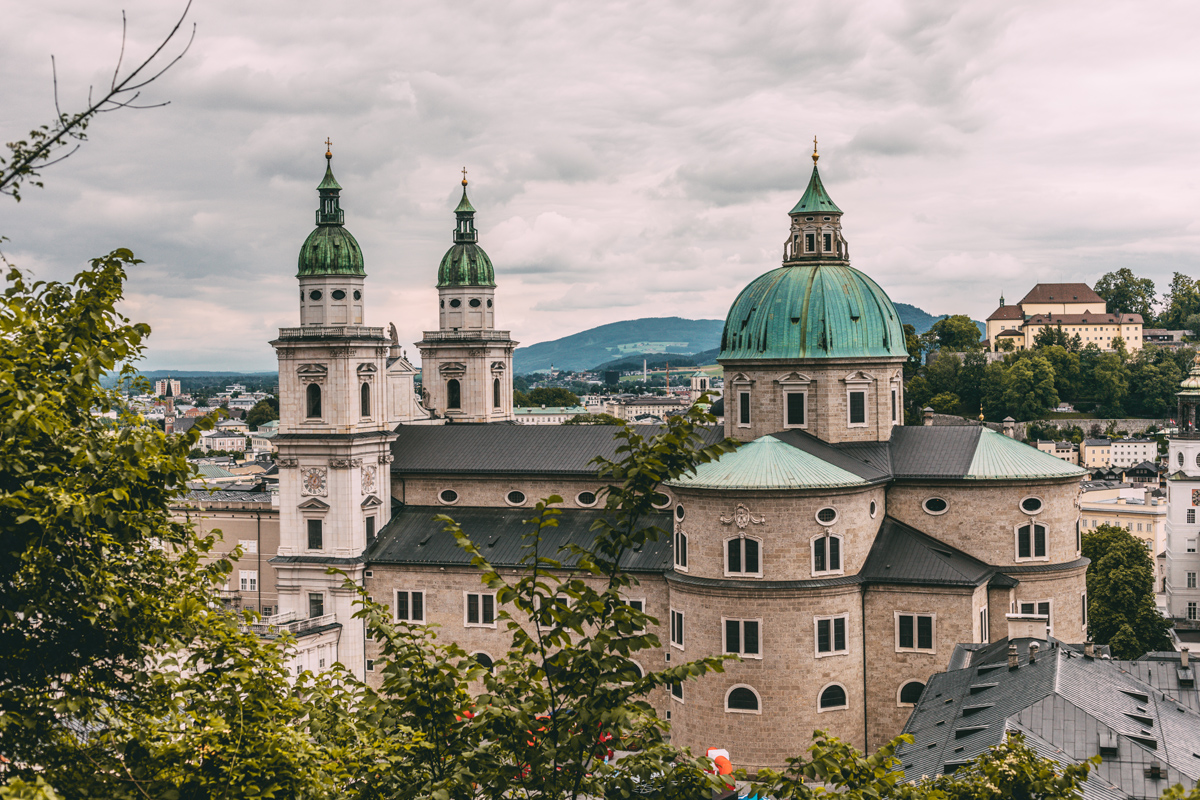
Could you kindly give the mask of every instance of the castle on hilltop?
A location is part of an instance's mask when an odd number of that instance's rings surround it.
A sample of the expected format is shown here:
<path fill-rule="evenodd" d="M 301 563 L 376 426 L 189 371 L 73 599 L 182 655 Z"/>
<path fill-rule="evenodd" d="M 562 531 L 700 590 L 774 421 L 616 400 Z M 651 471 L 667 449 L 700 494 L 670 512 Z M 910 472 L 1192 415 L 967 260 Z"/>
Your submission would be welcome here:
<path fill-rule="evenodd" d="M 942 671 L 957 643 L 987 643 L 1007 637 L 1010 623 L 1044 625 L 1055 638 L 1086 640 L 1087 602 L 1077 505 L 1083 470 L 984 427 L 903 427 L 905 339 L 896 310 L 882 287 L 850 264 L 841 211 L 823 186 L 814 155 L 809 185 L 792 210 L 780 265 L 752 280 L 729 306 L 719 357 L 725 376 L 725 427 L 705 432 L 708 442 L 735 436 L 743 446 L 662 489 L 657 524 L 673 535 L 632 555 L 626 569 L 639 579 L 627 598 L 657 619 L 661 649 L 638 654 L 638 670 L 655 670 L 674 660 L 737 652 L 743 659 L 654 698 L 678 746 L 727 748 L 738 767 L 777 767 L 804 751 L 817 727 L 862 747 L 875 747 L 899 733 L 931 674 Z M 518 566 L 523 522 L 537 500 L 555 493 L 567 499 L 548 546 L 586 534 L 602 511 L 602 485 L 590 460 L 616 452 L 611 427 L 512 425 L 512 338 L 496 325 L 496 271 L 480 244 L 465 178 L 450 248 L 437 269 L 437 326 L 418 342 L 422 363 L 421 389 L 395 335 L 367 325 L 365 256 L 345 226 L 339 186 L 327 164 L 315 223 L 299 254 L 299 326 L 281 329 L 273 343 L 279 358 L 279 548 L 274 556 L 280 612 L 298 621 L 296 667 L 322 669 L 338 660 L 367 682 L 376 681 L 375 648 L 352 617 L 354 596 L 326 568 L 338 567 L 400 619 L 433 624 L 487 666 L 510 648 L 510 634 L 496 622 L 496 598 L 434 515 L 450 513 L 499 569 Z"/>

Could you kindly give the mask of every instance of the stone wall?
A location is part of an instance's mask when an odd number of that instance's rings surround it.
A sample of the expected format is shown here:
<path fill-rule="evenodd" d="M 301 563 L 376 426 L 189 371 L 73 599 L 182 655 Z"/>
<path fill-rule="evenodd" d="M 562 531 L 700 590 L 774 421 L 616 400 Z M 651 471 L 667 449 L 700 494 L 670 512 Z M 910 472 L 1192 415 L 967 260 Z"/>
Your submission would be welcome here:
<path fill-rule="evenodd" d="M 1119 434 L 1133 434 L 1140 433 L 1153 426 L 1161 428 L 1168 426 L 1171 421 L 1165 419 L 1105 418 L 1101 419 L 1060 419 L 1013 423 L 1014 439 L 1025 440 L 1027 427 L 1032 424 L 1056 427 L 1061 430 L 1068 430 L 1075 426 L 1080 427 L 1089 438 L 1093 428 L 1098 425 L 1101 437 L 1105 435 L 1110 423 Z M 933 413 L 928 416 L 933 426 L 985 426 L 996 432 L 1004 433 L 1004 424 L 999 422 L 984 422 L 955 415 Z"/>

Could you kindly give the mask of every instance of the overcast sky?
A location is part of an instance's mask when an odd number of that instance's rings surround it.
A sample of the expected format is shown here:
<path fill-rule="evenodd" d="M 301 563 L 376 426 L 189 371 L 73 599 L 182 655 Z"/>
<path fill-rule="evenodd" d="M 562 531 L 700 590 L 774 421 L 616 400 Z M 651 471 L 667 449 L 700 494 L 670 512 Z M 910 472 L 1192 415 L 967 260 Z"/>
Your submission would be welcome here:
<path fill-rule="evenodd" d="M 807 184 L 813 135 L 819 136 L 824 184 L 841 208 L 854 262 L 897 300 L 937 313 L 990 314 L 1001 292 L 1015 302 L 1037 281 L 1088 281 L 1124 265 L 1166 287 L 1174 270 L 1200 275 L 1197 150 L 1200 139 L 1200 5 L 1188 2 L 588 2 L 347 2 L 195 0 L 196 43 L 181 63 L 147 92 L 168 107 L 110 114 L 94 122 L 83 150 L 45 173 L 46 189 L 28 188 L 20 205 L 0 197 L 0 232 L 8 258 L 41 278 L 66 279 L 93 256 L 123 245 L 147 261 L 130 274 L 125 312 L 153 326 L 145 368 L 274 370 L 270 340 L 278 327 L 299 324 L 294 277 L 298 250 L 313 225 L 326 136 L 330 137 L 348 225 L 366 254 L 368 325 L 396 324 L 405 343 L 436 324 L 436 267 L 450 241 L 461 170 L 466 165 L 482 243 L 497 267 L 497 324 L 526 345 L 618 320 L 649 316 L 722 318 L 742 286 L 779 263 L 791 208 Z M 70 110 L 82 107 L 89 83 L 104 84 L 117 56 L 122 5 L 129 16 L 128 59 L 146 54 L 170 28 L 182 2 L 42 0 L 7 4 L 0 32 L 0 137 L 7 142 L 53 117 L 49 55 L 57 56 L 62 102 Z"/>

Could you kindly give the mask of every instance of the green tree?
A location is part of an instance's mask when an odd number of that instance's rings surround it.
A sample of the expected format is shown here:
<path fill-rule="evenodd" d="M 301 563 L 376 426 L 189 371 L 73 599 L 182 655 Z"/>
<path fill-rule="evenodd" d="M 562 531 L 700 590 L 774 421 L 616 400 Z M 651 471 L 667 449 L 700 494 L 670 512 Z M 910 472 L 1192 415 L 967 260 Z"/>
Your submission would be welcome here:
<path fill-rule="evenodd" d="M 982 411 L 982 386 L 984 371 L 987 364 L 987 355 L 979 350 L 963 354 L 963 361 L 958 377 L 958 385 L 956 393 L 960 397 L 963 410 L 969 415 L 976 415 Z"/>
<path fill-rule="evenodd" d="M 1152 322 L 1154 315 L 1153 310 L 1156 300 L 1156 288 L 1153 280 L 1146 278 L 1139 278 L 1128 268 L 1122 268 L 1114 272 L 1105 273 L 1095 284 L 1095 292 L 1105 300 L 1109 313 L 1117 313 L 1140 314 L 1147 325 Z"/>
<path fill-rule="evenodd" d="M 985 418 L 992 421 L 999 421 L 1010 414 L 1006 409 L 1005 396 L 1005 390 L 1007 379 L 1007 366 L 999 361 L 988 363 L 984 368 L 980 391 L 981 402 Z"/>
<path fill-rule="evenodd" d="M 1003 403 L 1008 415 L 1019 421 L 1023 421 L 1042 418 L 1052 408 L 1058 405 L 1059 399 L 1055 385 L 1055 376 L 1053 368 L 1047 359 L 1039 355 L 1018 360 L 1007 369 L 1004 380 Z"/>
<path fill-rule="evenodd" d="M 1142 350 L 1129 368 L 1130 373 L 1129 384 L 1138 390 L 1130 395 L 1131 411 L 1138 416 L 1150 418 L 1164 418 L 1172 416 L 1177 406 L 1175 396 L 1182 378 L 1177 365 L 1173 360 L 1166 359 L 1157 365 Z"/>
<path fill-rule="evenodd" d="M 1094 641 L 1112 646 L 1114 658 L 1135 659 L 1148 651 L 1172 650 L 1171 641 L 1168 633 L 1171 623 L 1160 615 L 1155 608 L 1153 555 L 1141 540 L 1122 527 L 1104 524 L 1082 537 L 1082 554 L 1091 560 L 1087 573 L 1088 607 L 1088 629 Z"/>
<path fill-rule="evenodd" d="M 1034 339 L 1033 345 L 1035 349 L 1053 346 L 1060 346 L 1066 349 L 1070 344 L 1070 338 L 1060 325 L 1047 325 L 1039 330 Z"/>
<path fill-rule="evenodd" d="M 1060 400 L 1073 400 L 1077 398 L 1079 392 L 1080 360 L 1078 355 L 1061 345 L 1056 344 L 1040 348 L 1036 353 L 1050 362 L 1055 374 L 1055 386 Z"/>
<path fill-rule="evenodd" d="M 952 315 L 936 322 L 932 325 L 929 332 L 936 348 L 958 352 L 963 352 L 979 349 L 981 336 L 979 328 L 968 315 Z"/>
<path fill-rule="evenodd" d="M 905 379 L 911 377 L 921 365 L 923 351 L 921 338 L 913 325 L 905 323 L 903 329 L 908 357 L 904 366 Z"/>
<path fill-rule="evenodd" d="M 1178 330 L 1185 329 L 1190 316 L 1200 313 L 1200 283 L 1181 273 L 1175 272 L 1172 278 L 1169 291 L 1164 296 L 1164 309 L 1158 320 L 1159 327 Z"/>
<path fill-rule="evenodd" d="M 255 430 L 260 426 L 267 422 L 279 419 L 279 401 L 277 397 L 271 396 L 257 402 L 246 414 L 245 421 L 251 430 Z"/>
<path fill-rule="evenodd" d="M 1093 388 L 1100 401 L 1099 414 L 1108 417 L 1120 417 L 1124 415 L 1123 402 L 1129 391 L 1129 370 L 1116 353 L 1102 353 L 1097 360 L 1092 377 Z"/>
<path fill-rule="evenodd" d="M 929 404 L 935 412 L 943 414 L 957 414 L 960 412 L 961 400 L 957 394 L 945 392 L 937 395 L 932 398 Z"/>
<path fill-rule="evenodd" d="M 562 424 L 566 425 L 622 425 L 626 424 L 624 420 L 606 413 L 600 413 L 598 414 L 577 414 Z"/>
<path fill-rule="evenodd" d="M 525 405 L 529 407 L 538 407 L 542 406 L 553 407 L 568 407 L 580 405 L 578 396 L 566 389 L 559 387 L 541 387 L 530 390 L 527 395 Z"/>
<path fill-rule="evenodd" d="M 929 385 L 929 390 L 933 396 L 945 393 L 956 393 L 959 387 L 962 362 L 959 353 L 944 349 L 936 354 L 931 362 L 923 368 L 923 374 Z"/>

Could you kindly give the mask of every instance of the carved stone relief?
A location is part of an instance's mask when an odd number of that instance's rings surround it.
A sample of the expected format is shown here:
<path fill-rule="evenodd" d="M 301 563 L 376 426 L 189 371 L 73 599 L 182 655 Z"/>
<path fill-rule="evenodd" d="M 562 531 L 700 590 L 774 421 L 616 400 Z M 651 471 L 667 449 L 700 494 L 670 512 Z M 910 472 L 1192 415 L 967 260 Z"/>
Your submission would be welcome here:
<path fill-rule="evenodd" d="M 724 525 L 735 524 L 740 529 L 745 529 L 748 525 L 755 524 L 762 524 L 765 520 L 765 516 L 754 514 L 743 504 L 739 503 L 730 517 L 721 517 L 720 520 Z"/>
<path fill-rule="evenodd" d="M 329 466 L 334 469 L 348 469 L 361 466 L 362 462 L 361 459 L 355 458 L 331 458 L 329 461 Z"/>

